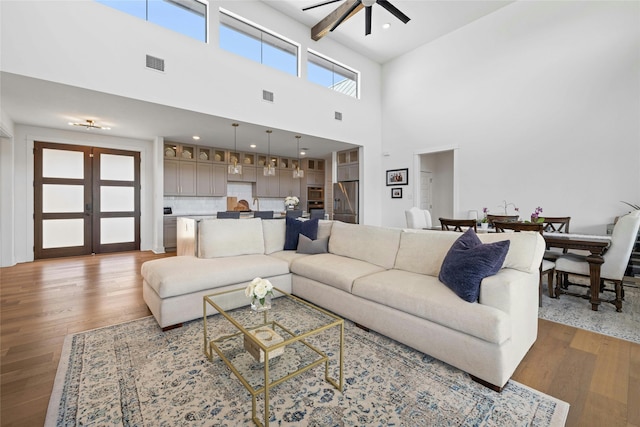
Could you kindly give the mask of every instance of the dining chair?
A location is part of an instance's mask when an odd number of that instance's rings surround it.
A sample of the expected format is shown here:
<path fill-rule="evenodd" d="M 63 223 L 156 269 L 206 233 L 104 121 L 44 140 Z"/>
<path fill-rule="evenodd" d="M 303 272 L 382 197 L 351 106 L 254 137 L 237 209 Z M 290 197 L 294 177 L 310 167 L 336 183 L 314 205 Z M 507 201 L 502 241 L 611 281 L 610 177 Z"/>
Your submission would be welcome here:
<path fill-rule="evenodd" d="M 254 218 L 269 219 L 273 219 L 274 215 L 274 211 L 254 211 Z"/>
<path fill-rule="evenodd" d="M 412 207 L 411 209 L 405 211 L 405 215 L 407 224 L 407 228 L 414 229 L 428 229 L 432 227 L 432 221 L 430 212 L 427 210 L 420 209 L 416 207 Z"/>
<path fill-rule="evenodd" d="M 520 232 L 524 231 L 543 233 L 544 227 L 543 223 L 528 223 L 508 221 L 494 221 L 494 227 L 496 232 L 499 233 L 507 231 Z M 542 306 L 542 278 L 545 273 L 547 276 L 548 294 L 550 298 L 554 298 L 555 294 L 553 284 L 553 274 L 556 267 L 555 262 L 543 258 L 541 262 L 539 273 L 540 273 L 539 284 L 539 306 Z"/>
<path fill-rule="evenodd" d="M 571 217 L 547 217 L 545 216 L 542 221 L 544 228 L 544 232 L 548 232 L 569 233 L 569 228 Z M 532 222 L 536 221 L 532 216 Z"/>
<path fill-rule="evenodd" d="M 323 209 L 311 209 L 310 212 L 310 219 L 324 219 L 325 214 L 325 210 Z"/>
<path fill-rule="evenodd" d="M 477 224 L 476 220 L 472 219 L 455 219 L 439 218 L 442 230 L 450 231 L 463 232 L 469 228 L 473 228 L 477 232 Z M 461 227 L 465 227 L 464 229 Z"/>
<path fill-rule="evenodd" d="M 604 290 L 604 281 L 609 281 L 614 283 L 616 299 L 610 302 L 620 301 L 624 298 L 623 277 L 637 238 L 638 231 L 640 227 L 640 210 L 636 210 L 618 219 L 614 227 L 611 236 L 611 244 L 603 256 L 604 262 L 601 266 L 600 276 L 601 280 L 600 291 Z M 590 269 L 585 255 L 568 253 L 558 257 L 556 261 L 556 279 L 559 285 L 565 287 L 569 284 L 562 283 L 567 274 L 590 277 Z M 622 309 L 617 307 L 617 312 Z"/>
<path fill-rule="evenodd" d="M 489 225 L 492 227 L 495 221 L 508 222 L 517 222 L 520 216 L 516 215 L 498 215 L 488 214 L 486 215 Z"/>
<path fill-rule="evenodd" d="M 297 218 L 302 216 L 302 210 L 287 210 L 286 213 L 286 217 Z"/>
<path fill-rule="evenodd" d="M 218 211 L 216 215 L 217 219 L 224 218 L 228 218 L 237 219 L 241 216 L 239 211 Z"/>

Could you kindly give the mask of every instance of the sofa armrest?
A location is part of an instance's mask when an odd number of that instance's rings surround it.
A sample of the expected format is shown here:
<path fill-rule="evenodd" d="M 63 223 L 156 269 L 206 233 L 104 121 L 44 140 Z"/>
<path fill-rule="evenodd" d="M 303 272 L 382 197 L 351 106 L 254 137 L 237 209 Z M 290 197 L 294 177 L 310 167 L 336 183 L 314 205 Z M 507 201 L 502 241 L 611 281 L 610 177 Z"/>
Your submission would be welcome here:
<path fill-rule="evenodd" d="M 490 276 L 482 280 L 480 288 L 480 292 L 479 303 L 493 307 L 512 315 L 518 315 L 521 313 L 531 313 L 532 306 L 535 312 L 534 316 L 537 317 L 539 276 L 539 271 L 528 273 L 509 268 L 503 268 L 496 275 Z"/>

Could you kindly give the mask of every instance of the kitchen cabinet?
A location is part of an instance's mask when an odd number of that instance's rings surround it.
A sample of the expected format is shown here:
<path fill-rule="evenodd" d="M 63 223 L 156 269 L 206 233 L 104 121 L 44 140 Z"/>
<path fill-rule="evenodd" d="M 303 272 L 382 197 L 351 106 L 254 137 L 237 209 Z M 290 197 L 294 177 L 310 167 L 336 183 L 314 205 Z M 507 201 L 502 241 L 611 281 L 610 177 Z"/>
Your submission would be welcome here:
<path fill-rule="evenodd" d="M 164 195 L 173 196 L 196 196 L 196 163 L 176 160 L 164 160 Z"/>
<path fill-rule="evenodd" d="M 359 180 L 359 158 L 358 149 L 353 149 L 342 151 L 337 153 L 337 181 L 350 181 Z"/>
<path fill-rule="evenodd" d="M 293 168 L 288 170 L 280 170 L 278 175 L 279 177 L 279 197 L 295 196 L 300 197 L 300 179 L 293 179 Z"/>
<path fill-rule="evenodd" d="M 177 245 L 177 217 L 172 216 L 170 217 L 165 216 L 163 219 L 163 245 L 166 251 L 171 251 L 176 249 Z"/>
<path fill-rule="evenodd" d="M 198 162 L 197 165 L 197 175 L 196 179 L 197 183 L 197 187 L 196 196 L 225 196 L 227 191 L 227 168 L 225 164 L 205 163 Z"/>
<path fill-rule="evenodd" d="M 276 170 L 275 176 L 265 176 L 261 173 L 257 174 L 256 181 L 256 197 L 280 197 L 279 183 L 281 170 Z"/>
<path fill-rule="evenodd" d="M 196 145 L 186 145 L 178 144 L 171 142 L 164 142 L 164 155 L 165 159 L 173 159 L 187 161 L 196 161 Z"/>

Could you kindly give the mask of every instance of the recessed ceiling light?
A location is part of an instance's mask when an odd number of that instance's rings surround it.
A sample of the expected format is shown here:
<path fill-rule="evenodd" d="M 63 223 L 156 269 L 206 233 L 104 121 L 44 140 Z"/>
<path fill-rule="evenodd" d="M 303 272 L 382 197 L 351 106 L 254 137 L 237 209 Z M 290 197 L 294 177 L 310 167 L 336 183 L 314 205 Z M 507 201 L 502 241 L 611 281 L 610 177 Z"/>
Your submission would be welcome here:
<path fill-rule="evenodd" d="M 252 148 L 256 148 L 256 144 L 250 144 L 251 149 Z"/>
<path fill-rule="evenodd" d="M 382 26 L 382 28 L 386 30 L 386 29 L 390 28 L 391 24 L 389 23 L 384 23 Z"/>
<path fill-rule="evenodd" d="M 196 135 L 195 134 L 192 138 L 195 140 L 200 140 L 200 137 Z"/>

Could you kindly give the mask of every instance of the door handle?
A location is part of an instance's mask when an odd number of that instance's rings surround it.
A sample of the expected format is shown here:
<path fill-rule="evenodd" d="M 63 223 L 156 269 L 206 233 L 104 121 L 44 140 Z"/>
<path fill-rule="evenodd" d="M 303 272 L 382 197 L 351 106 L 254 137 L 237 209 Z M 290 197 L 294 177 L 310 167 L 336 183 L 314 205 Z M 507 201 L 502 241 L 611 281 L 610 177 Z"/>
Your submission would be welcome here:
<path fill-rule="evenodd" d="M 86 216 L 90 216 L 92 212 L 91 211 L 92 208 L 90 203 L 87 203 L 85 206 L 85 214 Z"/>

